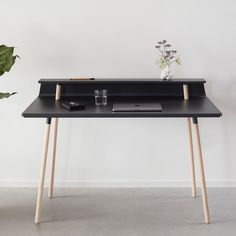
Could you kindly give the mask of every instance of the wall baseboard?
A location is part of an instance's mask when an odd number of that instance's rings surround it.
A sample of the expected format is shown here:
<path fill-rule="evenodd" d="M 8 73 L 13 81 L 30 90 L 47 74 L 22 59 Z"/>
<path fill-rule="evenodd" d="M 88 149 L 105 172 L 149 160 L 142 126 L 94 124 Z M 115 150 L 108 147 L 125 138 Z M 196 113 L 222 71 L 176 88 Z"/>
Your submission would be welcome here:
<path fill-rule="evenodd" d="M 165 188 L 172 187 L 191 187 L 191 182 L 183 180 L 59 180 L 55 182 L 55 187 L 59 187 L 64 188 L 68 187 L 71 188 L 76 188 L 81 187 L 90 188 L 146 188 L 161 187 Z M 15 181 L 11 180 L 9 181 L 0 181 L 0 187 L 10 187 L 15 188 L 13 187 L 26 188 L 33 188 L 38 186 L 38 181 Z M 236 180 L 207 180 L 207 187 L 236 187 Z M 49 186 L 48 185 L 48 181 L 45 181 L 45 187 Z M 201 186 L 198 182 L 196 186 Z"/>

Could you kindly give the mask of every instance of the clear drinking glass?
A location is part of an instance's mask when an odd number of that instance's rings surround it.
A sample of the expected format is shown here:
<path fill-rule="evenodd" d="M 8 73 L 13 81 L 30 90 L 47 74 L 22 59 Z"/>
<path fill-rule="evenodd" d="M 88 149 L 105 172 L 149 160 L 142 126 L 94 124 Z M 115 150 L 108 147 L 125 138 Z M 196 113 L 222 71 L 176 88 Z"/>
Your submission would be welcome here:
<path fill-rule="evenodd" d="M 107 104 L 107 90 L 102 90 L 102 105 L 106 106 Z"/>
<path fill-rule="evenodd" d="M 107 105 L 107 90 L 96 90 L 94 91 L 95 99 L 95 104 L 99 106 L 100 105 L 105 105 L 103 106 Z"/>
<path fill-rule="evenodd" d="M 94 91 L 95 99 L 95 104 L 98 105 L 102 105 L 102 92 L 100 90 L 96 90 Z"/>

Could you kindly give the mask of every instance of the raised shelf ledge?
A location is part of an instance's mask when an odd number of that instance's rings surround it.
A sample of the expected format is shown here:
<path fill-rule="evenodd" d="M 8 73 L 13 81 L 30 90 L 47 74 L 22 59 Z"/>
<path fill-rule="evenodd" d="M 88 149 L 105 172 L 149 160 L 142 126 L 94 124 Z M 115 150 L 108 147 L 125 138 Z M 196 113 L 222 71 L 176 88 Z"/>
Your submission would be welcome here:
<path fill-rule="evenodd" d="M 58 79 L 52 79 L 48 78 L 50 79 L 41 79 L 37 82 L 41 83 L 60 84 L 67 84 L 86 83 L 104 83 L 108 82 L 117 83 L 145 83 L 152 83 L 171 84 L 189 84 L 206 83 L 206 79 L 196 78 L 189 78 L 187 79 L 179 78 L 168 80 L 163 80 L 156 78 L 130 78 L 124 79 L 123 77 L 122 79 L 116 78 L 101 78 L 81 79 L 69 79 L 64 78 Z"/>

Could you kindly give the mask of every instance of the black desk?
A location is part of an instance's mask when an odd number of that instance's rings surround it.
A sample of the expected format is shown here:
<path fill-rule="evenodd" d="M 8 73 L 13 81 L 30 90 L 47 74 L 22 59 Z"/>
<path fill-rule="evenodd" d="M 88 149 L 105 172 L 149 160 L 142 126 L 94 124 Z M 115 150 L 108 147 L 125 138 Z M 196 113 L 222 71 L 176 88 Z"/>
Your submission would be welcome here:
<path fill-rule="evenodd" d="M 191 169 L 192 177 L 192 196 L 196 198 L 196 189 L 195 170 L 193 149 L 192 126 L 196 132 L 196 141 L 200 166 L 200 170 L 202 189 L 202 195 L 205 218 L 205 223 L 210 223 L 206 186 L 199 131 L 198 120 L 199 117 L 220 117 L 222 114 L 206 95 L 204 85 L 206 81 L 202 79 L 177 79 L 169 81 L 162 81 L 158 79 L 87 79 L 80 80 L 62 79 L 43 79 L 39 81 L 40 85 L 40 91 L 39 95 L 27 109 L 22 113 L 23 117 L 38 118 L 46 118 L 46 129 L 41 168 L 36 210 L 35 222 L 39 223 L 44 184 L 47 155 L 51 122 L 52 117 L 55 120 L 52 153 L 52 157 L 49 192 L 49 197 L 53 198 L 54 178 L 56 150 L 58 123 L 58 118 L 100 118 L 98 117 L 106 118 L 119 118 L 126 117 L 130 118 L 143 117 L 149 118 L 150 117 L 163 118 L 167 117 L 178 118 L 187 118 L 188 131 L 189 137 Z M 126 101 L 135 103 L 140 101 L 155 102 L 161 103 L 163 109 L 162 112 L 112 112 L 112 104 L 119 102 L 128 102 Z M 94 102 L 94 89 L 108 89 L 108 106 L 96 106 Z M 61 101 L 74 100 L 83 102 L 86 106 L 86 109 L 82 111 L 68 111 L 61 107 Z"/>

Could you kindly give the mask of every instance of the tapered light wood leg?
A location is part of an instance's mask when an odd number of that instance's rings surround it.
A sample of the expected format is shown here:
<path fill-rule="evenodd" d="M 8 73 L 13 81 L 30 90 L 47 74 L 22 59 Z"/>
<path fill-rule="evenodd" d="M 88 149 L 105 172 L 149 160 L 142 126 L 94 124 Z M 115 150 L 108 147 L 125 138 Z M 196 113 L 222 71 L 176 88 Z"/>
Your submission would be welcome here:
<path fill-rule="evenodd" d="M 38 191 L 37 197 L 37 201 L 35 217 L 35 223 L 39 223 L 41 211 L 42 205 L 42 200 L 44 187 L 44 183 L 46 166 L 48 149 L 49 139 L 50 134 L 50 130 L 51 118 L 48 118 L 47 121 L 45 136 L 44 141 L 42 158 L 41 162 L 40 175 Z"/>
<path fill-rule="evenodd" d="M 55 118 L 54 121 L 54 132 L 53 139 L 52 154 L 51 165 L 50 176 L 49 189 L 48 196 L 49 198 L 53 198 L 54 186 L 54 180 L 55 170 L 56 152 L 57 143 L 58 125 L 58 118 Z M 61 92 L 61 85 L 57 85 L 56 87 L 56 91 L 55 100 L 60 100 Z"/>
<path fill-rule="evenodd" d="M 209 209 L 208 204 L 208 200 L 206 188 L 205 175 L 204 170 L 204 166 L 202 154 L 201 144 L 199 131 L 198 122 L 197 118 L 193 118 L 193 125 L 195 129 L 196 136 L 196 140 L 198 152 L 199 161 L 200 173 L 201 181 L 202 197 L 204 212 L 205 219 L 205 223 L 208 224 L 210 223 Z"/>
<path fill-rule="evenodd" d="M 190 161 L 191 167 L 192 183 L 192 197 L 196 198 L 196 185 L 195 168 L 194 158 L 193 143 L 192 134 L 191 123 L 191 119 L 189 118 L 187 118 L 188 128 L 189 139 L 190 153 Z"/>
<path fill-rule="evenodd" d="M 48 196 L 49 198 L 53 198 L 54 184 L 55 165 L 56 153 L 57 140 L 58 128 L 58 118 L 55 118 L 54 121 L 54 132 L 53 139 L 52 154 L 51 167 L 50 176 L 49 189 Z"/>
<path fill-rule="evenodd" d="M 55 118 L 54 121 L 54 130 L 53 139 L 52 154 L 51 165 L 50 176 L 49 189 L 48 196 L 49 198 L 53 198 L 54 188 L 54 182 L 55 168 L 56 152 L 57 141 L 58 127 L 58 118 Z"/>
<path fill-rule="evenodd" d="M 195 168 L 194 159 L 193 142 L 192 132 L 191 123 L 191 118 L 187 118 L 188 132 L 189 139 L 190 155 L 191 174 L 192 178 L 192 197 L 196 197 L 196 185 Z M 189 94 L 188 85 L 183 85 L 184 100 L 189 100 Z"/>

